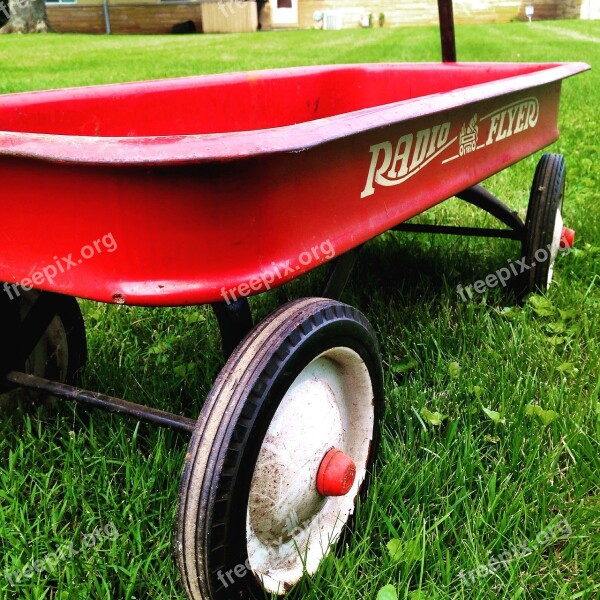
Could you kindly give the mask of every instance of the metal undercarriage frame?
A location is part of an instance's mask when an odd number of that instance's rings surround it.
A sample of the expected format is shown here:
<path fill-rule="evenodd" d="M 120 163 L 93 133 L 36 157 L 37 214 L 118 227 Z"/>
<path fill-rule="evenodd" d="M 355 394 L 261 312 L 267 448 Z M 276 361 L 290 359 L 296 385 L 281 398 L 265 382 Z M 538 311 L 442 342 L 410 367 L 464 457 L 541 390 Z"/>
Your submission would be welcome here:
<path fill-rule="evenodd" d="M 437 233 L 509 239 L 523 241 L 525 233 L 525 224 L 515 211 L 511 209 L 492 194 L 480 185 L 474 185 L 455 196 L 485 211 L 507 226 L 509 229 L 467 227 L 420 224 L 402 223 L 393 228 L 396 231 L 428 233 Z"/>

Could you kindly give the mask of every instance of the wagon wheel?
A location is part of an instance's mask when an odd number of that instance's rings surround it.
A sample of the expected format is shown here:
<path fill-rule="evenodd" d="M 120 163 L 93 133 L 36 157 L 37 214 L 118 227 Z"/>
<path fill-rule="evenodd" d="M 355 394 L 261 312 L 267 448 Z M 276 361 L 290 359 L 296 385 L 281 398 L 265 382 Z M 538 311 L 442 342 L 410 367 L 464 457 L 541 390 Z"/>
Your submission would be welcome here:
<path fill-rule="evenodd" d="M 525 235 L 522 246 L 523 268 L 527 269 L 523 274 L 519 296 L 523 298 L 530 293 L 546 291 L 552 281 L 555 260 L 561 248 L 570 247 L 574 240 L 574 231 L 563 227 L 562 208 L 565 185 L 565 163 L 563 155 L 553 154 L 544 154 L 538 163 L 532 185 L 525 226 Z"/>
<path fill-rule="evenodd" d="M 282 595 L 300 580 L 304 573 L 313 574 L 353 517 L 356 498 L 366 495 L 368 475 L 375 459 L 383 401 L 382 369 L 375 334 L 361 312 L 333 300 L 310 298 L 288 303 L 253 329 L 230 357 L 211 390 L 192 436 L 181 481 L 177 519 L 176 544 L 179 567 L 188 597 L 193 600 L 222 600 L 234 598 L 265 598 L 265 592 Z"/>
<path fill-rule="evenodd" d="M 84 321 L 77 302 L 74 298 L 58 294 L 33 290 L 26 291 L 21 288 L 12 286 L 0 284 L 0 326 L 5 341 L 0 352 L 0 365 L 4 373 L 10 370 L 17 370 L 62 382 L 75 383 L 86 362 L 87 352 Z"/>

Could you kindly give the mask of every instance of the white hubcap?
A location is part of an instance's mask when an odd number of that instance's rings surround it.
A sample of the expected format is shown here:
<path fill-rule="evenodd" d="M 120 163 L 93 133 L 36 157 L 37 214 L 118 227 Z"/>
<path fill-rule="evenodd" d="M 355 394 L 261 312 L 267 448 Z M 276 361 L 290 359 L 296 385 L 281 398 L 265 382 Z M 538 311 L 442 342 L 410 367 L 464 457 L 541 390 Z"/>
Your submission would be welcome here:
<path fill-rule="evenodd" d="M 554 264 L 560 249 L 560 245 L 563 227 L 563 221 L 561 211 L 559 207 L 556 215 L 555 224 L 550 251 L 548 274 L 547 279 L 548 288 L 553 278 Z"/>
<path fill-rule="evenodd" d="M 357 353 L 348 348 L 337 347 L 329 350 L 317 357 L 300 373 L 283 398 L 269 427 L 259 454 L 252 480 L 247 518 L 247 540 L 249 564 L 267 592 L 282 594 L 299 580 L 305 572 L 314 573 L 331 545 L 335 543 L 354 508 L 354 499 L 365 477 L 374 422 L 373 391 L 367 367 Z M 349 493 L 340 497 L 324 497 L 319 494 L 316 487 L 317 474 L 322 460 L 328 451 L 336 447 L 353 459 L 356 465 L 356 479 Z"/>

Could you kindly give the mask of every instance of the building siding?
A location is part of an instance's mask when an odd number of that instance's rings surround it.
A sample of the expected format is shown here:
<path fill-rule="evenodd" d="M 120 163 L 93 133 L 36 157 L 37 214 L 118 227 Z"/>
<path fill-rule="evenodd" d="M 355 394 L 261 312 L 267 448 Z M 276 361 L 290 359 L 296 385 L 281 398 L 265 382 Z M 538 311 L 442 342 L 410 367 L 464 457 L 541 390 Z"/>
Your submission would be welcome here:
<path fill-rule="evenodd" d="M 299 0 L 299 23 L 301 27 L 310 27 L 314 26 L 313 13 L 317 10 L 337 10 L 342 13 L 345 27 L 352 25 L 358 26 L 358 19 L 356 15 L 363 13 L 373 13 L 375 24 L 380 13 L 385 14 L 385 26 L 396 27 L 396 26 L 438 24 L 438 9 L 436 0 L 423 0 L 419 1 L 407 0 Z M 476 1 L 454 0 L 454 15 L 456 23 L 475 22 L 507 22 L 517 17 L 520 4 L 519 0 L 482 0 Z"/>
<path fill-rule="evenodd" d="M 437 0 L 299 0 L 299 26 L 306 28 L 315 26 L 313 15 L 315 11 L 332 10 L 338 11 L 342 14 L 344 27 L 358 27 L 358 18 L 360 14 L 373 13 L 375 26 L 380 13 L 385 14 L 385 26 L 425 25 L 438 23 Z M 453 0 L 455 23 L 508 22 L 517 19 L 526 20 L 525 8 L 529 3 L 535 6 L 535 20 L 554 19 L 576 19 L 586 12 L 594 14 L 594 10 L 585 12 L 582 2 L 594 5 L 600 4 L 600 0 L 535 0 L 531 2 L 523 0 Z"/>
<path fill-rule="evenodd" d="M 256 2 L 249 2 L 248 6 L 241 8 L 230 0 L 223 0 L 234 7 L 234 13 L 221 22 L 218 3 L 214 2 L 207 6 L 202 5 L 207 1 L 177 2 L 141 2 L 137 0 L 119 0 L 108 3 L 112 33 L 169 33 L 175 24 L 190 20 L 194 22 L 197 31 L 202 31 L 203 23 L 207 32 L 230 31 L 256 31 L 255 11 Z M 358 21 L 362 14 L 372 13 L 375 27 L 380 13 L 385 14 L 385 27 L 438 24 L 437 0 L 298 0 L 298 28 L 311 28 L 315 26 L 314 11 L 335 10 L 342 14 L 344 28 L 359 27 Z M 78 0 L 77 4 L 47 5 L 48 16 L 53 27 L 59 32 L 105 33 L 105 23 L 102 0 Z M 526 20 L 525 8 L 530 2 L 523 0 L 454 0 L 454 14 L 456 23 L 508 22 L 517 19 Z M 598 18 L 600 14 L 600 0 L 534 0 L 535 20 L 575 18 Z"/>
<path fill-rule="evenodd" d="M 589 0 L 560 0 L 536 0 L 532 4 L 535 6 L 534 19 L 544 20 L 555 19 L 577 19 L 581 17 L 582 5 L 584 1 L 587 5 Z M 520 19 L 526 19 L 525 12 L 525 6 L 530 3 L 522 2 L 519 13 Z"/>
<path fill-rule="evenodd" d="M 250 32 L 257 31 L 258 27 L 258 12 L 256 2 L 252 1 L 240 2 L 232 0 L 223 0 L 220 2 L 205 2 L 201 3 L 202 11 L 203 32 L 207 33 L 242 32 Z"/>
<path fill-rule="evenodd" d="M 170 33 L 173 25 L 190 20 L 194 22 L 197 31 L 202 31 L 201 4 L 194 2 L 168 2 L 148 4 L 122 4 L 109 4 L 111 31 L 116 34 L 153 34 Z M 56 31 L 60 33 L 106 33 L 104 12 L 102 2 L 93 4 L 61 5 L 57 6 L 47 5 L 47 11 L 50 22 Z"/>

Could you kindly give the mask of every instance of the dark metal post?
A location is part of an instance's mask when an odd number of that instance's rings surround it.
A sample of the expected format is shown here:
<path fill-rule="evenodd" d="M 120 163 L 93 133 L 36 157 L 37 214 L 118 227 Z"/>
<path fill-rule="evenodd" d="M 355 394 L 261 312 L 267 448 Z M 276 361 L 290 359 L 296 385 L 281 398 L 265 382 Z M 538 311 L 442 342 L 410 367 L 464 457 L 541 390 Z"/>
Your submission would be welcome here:
<path fill-rule="evenodd" d="M 235 348 L 253 327 L 252 315 L 246 298 L 242 298 L 232 302 L 221 302 L 213 303 L 212 307 L 217 318 L 222 340 L 222 346 L 225 359 L 227 360 Z"/>
<path fill-rule="evenodd" d="M 360 252 L 363 246 L 361 245 L 336 258 L 329 273 L 327 282 L 322 293 L 323 297 L 336 300 L 340 300 L 342 294 L 350 277 L 353 268 Z"/>
<path fill-rule="evenodd" d="M 456 53 L 455 36 L 453 10 L 452 0 L 438 0 L 438 5 L 440 29 L 442 53 L 442 58 L 443 62 L 456 62 Z"/>

